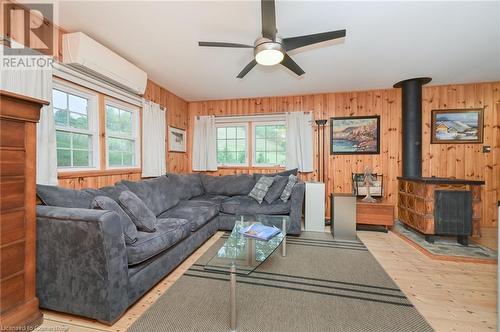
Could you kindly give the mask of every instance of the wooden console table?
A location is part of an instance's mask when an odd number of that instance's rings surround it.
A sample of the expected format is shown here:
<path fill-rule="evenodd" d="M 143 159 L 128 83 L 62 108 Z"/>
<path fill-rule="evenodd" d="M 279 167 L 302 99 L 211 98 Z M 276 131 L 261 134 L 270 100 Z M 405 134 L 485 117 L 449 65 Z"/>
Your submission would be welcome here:
<path fill-rule="evenodd" d="M 394 205 L 384 200 L 378 201 L 375 203 L 368 203 L 364 202 L 359 198 L 356 203 L 356 224 L 366 225 L 370 225 L 385 226 L 386 231 L 394 225 Z"/>
<path fill-rule="evenodd" d="M 39 119 L 41 107 L 49 103 L 35 99 L 0 90 L 0 256 L 1 272 L 0 289 L 0 330 L 30 331 L 42 322 L 42 315 L 38 307 L 39 303 L 35 293 L 36 251 L 36 214 L 35 208 L 36 192 L 36 124 Z"/>

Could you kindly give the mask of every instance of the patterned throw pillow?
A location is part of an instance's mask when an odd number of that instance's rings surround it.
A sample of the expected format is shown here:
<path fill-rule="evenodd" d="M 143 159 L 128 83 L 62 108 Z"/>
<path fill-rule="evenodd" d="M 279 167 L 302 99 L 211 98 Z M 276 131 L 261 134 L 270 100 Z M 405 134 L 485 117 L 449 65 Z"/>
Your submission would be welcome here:
<path fill-rule="evenodd" d="M 138 235 L 136 225 L 132 221 L 130 217 L 125 213 L 118 203 L 111 198 L 106 196 L 96 196 L 91 203 L 90 207 L 93 209 L 105 210 L 114 211 L 119 215 L 122 228 L 125 239 L 126 244 L 132 244 L 136 242 Z"/>
<path fill-rule="evenodd" d="M 297 182 L 297 176 L 296 176 L 292 174 L 290 176 L 289 174 L 288 182 L 285 187 L 280 197 L 280 198 L 283 202 L 287 202 L 291 195 L 293 187 Z"/>
<path fill-rule="evenodd" d="M 150 232 L 156 232 L 156 217 L 154 214 L 145 204 L 140 198 L 130 191 L 123 191 L 119 196 L 119 204 L 131 219 L 136 226 L 139 231 Z"/>
<path fill-rule="evenodd" d="M 269 189 L 273 183 L 274 181 L 274 177 L 270 177 L 262 176 L 255 185 L 251 191 L 248 195 L 253 198 L 260 204 L 261 204 Z"/>

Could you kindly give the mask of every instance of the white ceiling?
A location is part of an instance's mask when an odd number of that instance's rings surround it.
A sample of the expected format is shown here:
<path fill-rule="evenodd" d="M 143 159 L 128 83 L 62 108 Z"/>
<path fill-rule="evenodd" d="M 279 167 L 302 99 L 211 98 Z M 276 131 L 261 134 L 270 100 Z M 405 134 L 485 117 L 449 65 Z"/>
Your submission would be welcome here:
<path fill-rule="evenodd" d="M 443 84 L 500 80 L 500 2 L 321 2 L 276 0 L 277 29 L 281 36 L 288 37 L 347 28 L 347 37 L 339 42 L 327 42 L 315 47 L 308 47 L 289 53 L 307 73 L 299 78 L 282 66 L 266 67 L 258 65 L 243 79 L 237 79 L 236 75 L 253 57 L 253 49 L 202 48 L 197 46 L 198 41 L 222 41 L 252 44 L 260 34 L 260 1 L 213 1 L 153 2 L 107 1 L 92 2 L 70 1 L 59 2 L 58 13 L 59 25 L 72 32 L 81 31 L 112 49 L 148 72 L 149 78 L 187 100 L 199 100 L 298 94 L 387 88 L 402 79 L 418 76 L 431 76 L 434 84 Z"/>

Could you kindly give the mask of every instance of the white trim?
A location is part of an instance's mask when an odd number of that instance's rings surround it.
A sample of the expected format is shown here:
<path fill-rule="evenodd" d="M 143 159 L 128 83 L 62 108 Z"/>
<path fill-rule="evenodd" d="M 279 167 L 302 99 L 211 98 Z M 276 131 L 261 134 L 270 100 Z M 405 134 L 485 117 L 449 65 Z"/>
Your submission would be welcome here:
<path fill-rule="evenodd" d="M 283 167 L 286 165 L 284 164 L 276 164 L 258 163 L 256 161 L 256 138 L 257 140 L 255 127 L 259 125 L 283 125 L 286 131 L 286 125 L 284 119 L 283 121 L 279 120 L 281 121 L 274 121 L 256 122 L 252 122 L 252 166 L 257 167 Z M 285 159 L 286 157 L 286 150 L 284 151 L 285 155 Z"/>
<path fill-rule="evenodd" d="M 89 129 L 80 129 L 76 128 L 59 126 L 55 123 L 55 131 L 63 131 L 73 133 L 91 135 L 92 153 L 92 166 L 88 167 L 77 167 L 79 166 L 69 167 L 65 166 L 61 167 L 57 166 L 57 171 L 66 172 L 71 172 L 89 170 L 98 170 L 100 165 L 99 142 L 99 121 L 98 98 L 97 94 L 77 87 L 72 84 L 53 79 L 53 85 L 52 90 L 59 90 L 63 92 L 81 97 L 88 100 L 87 107 L 87 116 Z"/>
<path fill-rule="evenodd" d="M 216 131 L 216 155 L 217 153 L 217 130 L 218 128 L 237 127 L 244 127 L 245 129 L 245 163 L 226 164 L 222 164 L 217 162 L 217 166 L 220 167 L 248 167 L 249 165 L 249 152 L 248 154 L 249 146 L 249 123 L 247 122 L 233 122 L 229 123 L 216 123 L 215 127 Z M 217 154 L 216 156 L 216 161 L 217 159 Z"/>
<path fill-rule="evenodd" d="M 114 99 L 109 97 L 104 97 L 104 117 L 105 139 L 105 147 L 106 169 L 111 170 L 115 169 L 134 168 L 140 168 L 142 164 L 141 163 L 141 151 L 140 118 L 139 116 L 140 112 L 140 108 L 129 104 L 119 100 Z M 133 140 L 135 144 L 135 159 L 133 165 L 113 166 L 109 166 L 109 147 L 108 140 L 110 137 L 113 138 Z M 108 105 L 113 106 L 120 109 L 132 112 L 132 132 L 131 136 L 122 135 L 118 134 L 109 134 L 106 125 L 106 106 Z"/>
<path fill-rule="evenodd" d="M 125 90 L 85 73 L 80 72 L 72 67 L 60 63 L 54 62 L 53 67 L 53 75 L 85 87 L 126 102 L 138 107 L 142 107 L 142 97 Z"/>
<path fill-rule="evenodd" d="M 286 119 L 285 113 L 280 113 L 278 114 L 252 115 L 246 116 L 231 116 L 215 117 L 215 121 L 216 125 L 226 123 L 231 123 L 254 122 L 272 122 L 281 121 L 284 123 Z"/>

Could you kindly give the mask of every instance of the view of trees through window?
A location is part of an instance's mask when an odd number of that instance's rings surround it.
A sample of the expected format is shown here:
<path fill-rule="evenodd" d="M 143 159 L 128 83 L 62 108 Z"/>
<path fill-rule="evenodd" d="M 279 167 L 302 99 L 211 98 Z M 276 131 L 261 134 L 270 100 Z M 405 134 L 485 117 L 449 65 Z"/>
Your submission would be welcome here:
<path fill-rule="evenodd" d="M 247 164 L 247 156 L 246 151 L 247 147 L 246 138 L 247 140 L 246 130 L 246 126 L 226 126 L 217 128 L 217 160 L 218 164 L 235 165 Z"/>
<path fill-rule="evenodd" d="M 108 134 L 107 144 L 108 150 L 108 162 L 109 166 L 135 166 L 135 141 L 133 133 L 133 127 L 134 123 L 132 111 L 127 110 L 111 105 L 106 105 L 106 127 Z"/>
<path fill-rule="evenodd" d="M 92 135 L 89 130 L 88 99 L 57 89 L 53 89 L 53 99 L 52 101 L 56 131 L 57 161 L 58 167 L 88 167 L 92 166 Z"/>
<path fill-rule="evenodd" d="M 284 165 L 286 160 L 286 129 L 284 125 L 280 124 L 263 124 L 261 125 L 255 125 L 254 129 L 255 143 L 255 165 Z"/>

